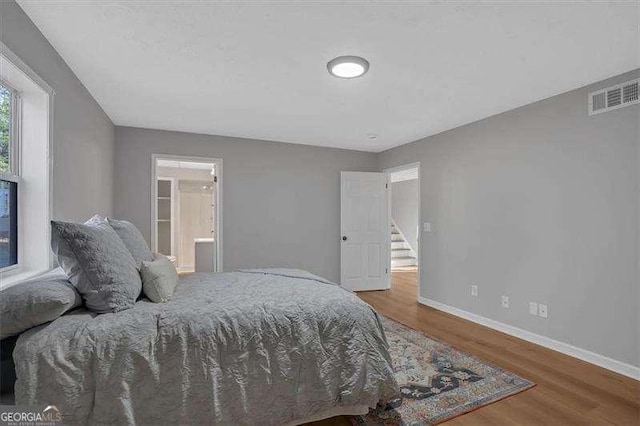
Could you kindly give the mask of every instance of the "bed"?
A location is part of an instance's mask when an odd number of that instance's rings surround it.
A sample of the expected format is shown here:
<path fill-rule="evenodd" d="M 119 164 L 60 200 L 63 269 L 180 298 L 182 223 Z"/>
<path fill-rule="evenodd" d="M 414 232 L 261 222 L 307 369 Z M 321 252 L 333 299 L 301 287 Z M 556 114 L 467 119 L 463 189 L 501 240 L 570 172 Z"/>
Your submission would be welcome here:
<path fill-rule="evenodd" d="M 59 407 L 67 424 L 296 424 L 342 414 L 357 414 L 397 396 L 398 390 L 383 330 L 374 310 L 354 295 L 337 285 L 304 271 L 280 269 L 263 269 L 214 274 L 197 273 L 181 277 L 171 302 L 157 304 L 141 298 L 133 308 L 119 312 L 98 315 L 83 309 L 77 309 L 47 324 L 30 329 L 20 335 L 13 354 L 16 367 L 16 403 L 20 405 L 50 404 Z"/>

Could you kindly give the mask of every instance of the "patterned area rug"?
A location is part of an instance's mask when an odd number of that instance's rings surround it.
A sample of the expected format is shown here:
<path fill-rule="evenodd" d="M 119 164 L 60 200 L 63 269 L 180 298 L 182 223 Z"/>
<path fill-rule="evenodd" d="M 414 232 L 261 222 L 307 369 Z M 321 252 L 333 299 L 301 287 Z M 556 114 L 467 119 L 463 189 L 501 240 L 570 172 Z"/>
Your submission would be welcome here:
<path fill-rule="evenodd" d="M 436 424 L 476 409 L 533 387 L 536 385 L 516 375 L 484 362 L 390 319 L 380 316 L 390 348 L 390 352 L 397 378 L 401 388 L 401 397 L 362 416 L 355 416 L 351 418 L 353 424 L 374 426 L 400 425 L 415 426 Z"/>

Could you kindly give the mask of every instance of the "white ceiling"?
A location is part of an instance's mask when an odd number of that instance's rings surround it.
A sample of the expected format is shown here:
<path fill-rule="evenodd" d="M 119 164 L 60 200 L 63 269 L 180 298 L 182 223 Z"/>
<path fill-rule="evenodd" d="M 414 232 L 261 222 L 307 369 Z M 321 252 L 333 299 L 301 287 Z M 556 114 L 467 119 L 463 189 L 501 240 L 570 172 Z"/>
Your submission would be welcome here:
<path fill-rule="evenodd" d="M 363 150 L 377 152 L 557 94 L 639 67 L 639 3 L 513 2 L 474 3 L 468 2 L 268 2 L 64 1 L 17 1 L 83 82 L 115 124 L 242 137 Z M 371 68 L 363 78 L 346 80 L 329 76 L 325 64 L 334 57 L 347 54 L 360 55 L 370 60 Z"/>

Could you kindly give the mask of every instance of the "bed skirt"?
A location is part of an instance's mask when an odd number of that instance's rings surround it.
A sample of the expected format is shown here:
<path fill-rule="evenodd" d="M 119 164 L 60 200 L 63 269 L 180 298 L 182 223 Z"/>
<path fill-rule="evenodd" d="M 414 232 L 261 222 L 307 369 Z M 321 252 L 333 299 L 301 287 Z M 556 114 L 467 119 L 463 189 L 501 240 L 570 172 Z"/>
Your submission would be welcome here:
<path fill-rule="evenodd" d="M 333 417 L 340 416 L 364 415 L 369 412 L 369 408 L 365 405 L 358 405 L 354 406 L 343 406 L 335 407 L 329 410 L 324 411 L 317 414 L 304 419 L 298 420 L 287 424 L 284 426 L 295 426 L 318 421 Z"/>

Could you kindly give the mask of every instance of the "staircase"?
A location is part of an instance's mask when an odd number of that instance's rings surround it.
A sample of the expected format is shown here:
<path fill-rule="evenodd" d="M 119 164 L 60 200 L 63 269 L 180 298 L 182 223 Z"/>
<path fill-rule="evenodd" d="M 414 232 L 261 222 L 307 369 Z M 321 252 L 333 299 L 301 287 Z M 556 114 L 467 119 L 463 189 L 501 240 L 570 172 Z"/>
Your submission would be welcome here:
<path fill-rule="evenodd" d="M 416 253 L 413 251 L 403 235 L 392 221 L 391 228 L 391 268 L 411 266 L 416 266 L 417 264 Z"/>

